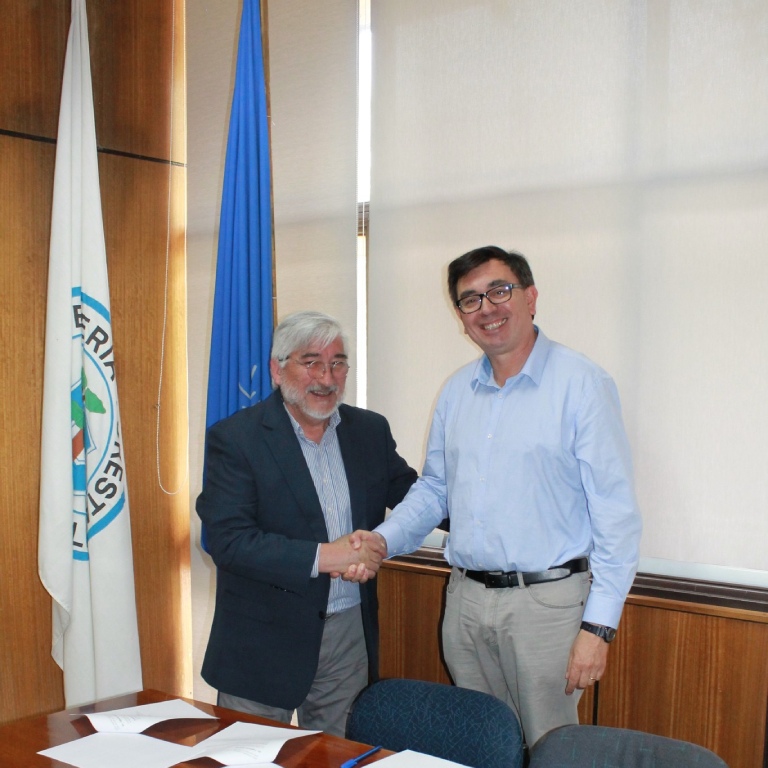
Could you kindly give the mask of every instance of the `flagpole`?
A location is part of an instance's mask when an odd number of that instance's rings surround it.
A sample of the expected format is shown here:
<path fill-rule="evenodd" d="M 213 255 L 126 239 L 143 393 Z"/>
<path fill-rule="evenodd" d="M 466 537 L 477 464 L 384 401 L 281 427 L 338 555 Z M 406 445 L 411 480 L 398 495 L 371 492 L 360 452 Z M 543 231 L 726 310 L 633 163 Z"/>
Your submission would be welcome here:
<path fill-rule="evenodd" d="M 268 148 L 270 160 L 270 188 L 274 190 L 273 175 L 271 128 L 272 124 L 271 97 L 271 86 L 269 62 L 268 0 L 261 0 L 260 10 L 261 16 L 261 32 L 267 113 Z M 275 239 L 273 236 L 272 241 L 272 317 L 273 327 L 278 323 L 276 286 L 276 262 Z M 272 232 L 275 233 L 274 206 L 274 199 L 270 195 L 270 201 L 272 228 Z"/>

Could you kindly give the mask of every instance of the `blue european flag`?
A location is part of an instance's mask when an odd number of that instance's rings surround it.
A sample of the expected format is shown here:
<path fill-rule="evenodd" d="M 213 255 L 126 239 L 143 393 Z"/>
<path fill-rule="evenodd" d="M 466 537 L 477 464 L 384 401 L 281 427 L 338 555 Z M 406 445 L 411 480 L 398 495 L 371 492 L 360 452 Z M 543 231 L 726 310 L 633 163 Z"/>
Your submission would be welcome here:
<path fill-rule="evenodd" d="M 271 390 L 268 364 L 273 326 L 272 279 L 272 223 L 270 157 L 265 76 L 262 48 L 261 20 L 258 0 L 244 0 L 241 19 L 235 82 L 226 155 L 220 222 L 207 399 L 206 427 L 266 397 Z"/>
<path fill-rule="evenodd" d="M 226 154 L 220 221 L 207 396 L 206 428 L 226 417 L 265 398 L 271 391 L 269 364 L 273 317 L 271 173 L 266 91 L 259 0 L 243 0 L 235 81 Z M 203 527 L 201 545 L 206 549 L 206 535 Z"/>

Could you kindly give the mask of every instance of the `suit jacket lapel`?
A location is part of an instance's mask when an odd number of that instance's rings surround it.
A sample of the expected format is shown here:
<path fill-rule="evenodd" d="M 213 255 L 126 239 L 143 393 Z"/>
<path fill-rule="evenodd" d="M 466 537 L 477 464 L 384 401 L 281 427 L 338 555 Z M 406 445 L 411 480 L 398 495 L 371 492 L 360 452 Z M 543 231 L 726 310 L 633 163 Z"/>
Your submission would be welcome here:
<path fill-rule="evenodd" d="M 341 421 L 336 429 L 341 453 L 344 464 L 349 489 L 353 531 L 365 526 L 366 493 L 365 478 L 365 471 L 362 454 L 356 445 L 355 436 L 356 430 L 352 413 L 342 405 L 340 409 Z"/>
<path fill-rule="evenodd" d="M 283 474 L 300 510 L 306 518 L 312 532 L 318 542 L 328 542 L 328 534 L 325 520 L 314 483 L 289 417 L 286 412 L 279 392 L 274 392 L 266 403 L 263 420 L 264 427 L 269 433 L 268 444 L 274 459 Z"/>

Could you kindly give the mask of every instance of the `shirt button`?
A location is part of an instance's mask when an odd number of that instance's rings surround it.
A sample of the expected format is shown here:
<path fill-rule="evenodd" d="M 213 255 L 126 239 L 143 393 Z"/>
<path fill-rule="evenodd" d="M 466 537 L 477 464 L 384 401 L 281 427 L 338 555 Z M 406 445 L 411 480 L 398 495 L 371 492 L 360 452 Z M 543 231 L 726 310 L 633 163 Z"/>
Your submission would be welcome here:
<path fill-rule="evenodd" d="M 492 433 L 490 433 L 487 435 L 487 439 L 492 439 L 493 436 Z"/>

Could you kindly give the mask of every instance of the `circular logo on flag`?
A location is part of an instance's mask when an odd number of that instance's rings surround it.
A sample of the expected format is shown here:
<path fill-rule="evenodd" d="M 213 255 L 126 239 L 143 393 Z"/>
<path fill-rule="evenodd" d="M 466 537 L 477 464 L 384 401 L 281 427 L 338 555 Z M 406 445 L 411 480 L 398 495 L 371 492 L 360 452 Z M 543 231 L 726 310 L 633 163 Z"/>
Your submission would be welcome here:
<path fill-rule="evenodd" d="M 71 386 L 71 412 L 74 503 L 73 556 L 87 561 L 89 541 L 116 519 L 125 505 L 124 463 L 115 380 L 111 324 L 109 311 L 104 305 L 80 290 L 73 290 L 73 313 L 74 325 L 72 355 L 72 371 L 79 371 L 79 378 Z"/>

